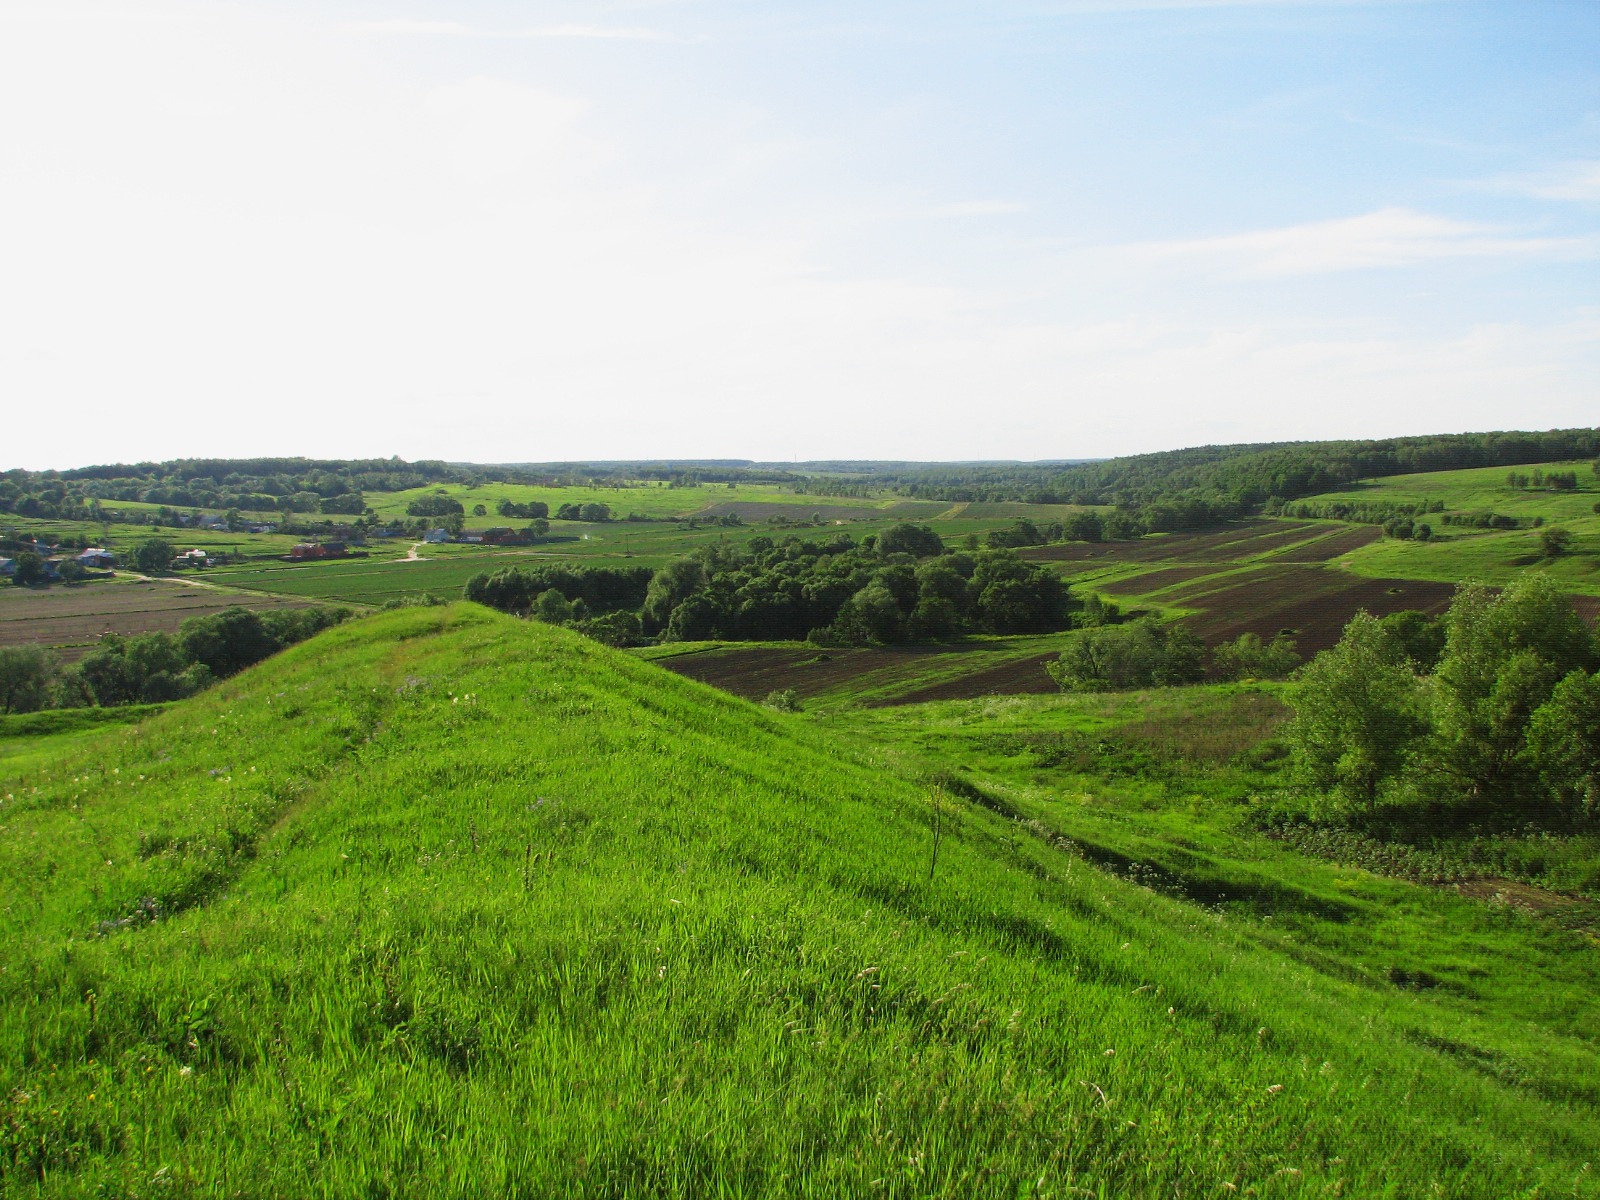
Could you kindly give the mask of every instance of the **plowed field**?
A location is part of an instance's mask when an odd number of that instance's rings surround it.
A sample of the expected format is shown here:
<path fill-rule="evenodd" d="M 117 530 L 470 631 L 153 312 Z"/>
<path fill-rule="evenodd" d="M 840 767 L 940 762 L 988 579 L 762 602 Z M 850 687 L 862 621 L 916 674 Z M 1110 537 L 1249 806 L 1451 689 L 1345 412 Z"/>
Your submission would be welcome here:
<path fill-rule="evenodd" d="M 1047 694 L 1057 690 L 1042 665 L 1055 654 L 1037 652 L 1038 638 L 1020 647 L 1004 643 L 858 649 L 759 646 L 715 649 L 654 660 L 658 665 L 748 699 L 760 700 L 772 692 L 792 688 L 803 701 L 830 696 L 876 706 L 1002 694 Z"/>
<path fill-rule="evenodd" d="M 146 581 L 90 584 L 76 587 L 55 586 L 48 589 L 6 588 L 0 591 L 0 645 L 38 645 L 56 649 L 61 658 L 71 660 L 81 656 L 105 633 L 128 635 L 150 632 L 175 633 L 184 620 L 238 605 L 257 610 L 308 607 L 305 602 L 282 597 L 237 594 L 171 582 Z"/>
<path fill-rule="evenodd" d="M 1342 556 L 1380 539 L 1383 535 L 1381 529 L 1375 526 L 1359 526 L 1343 531 L 1337 532 L 1306 545 L 1292 548 L 1275 557 L 1277 561 L 1299 563 L 1326 562 Z"/>
<path fill-rule="evenodd" d="M 1352 615 L 1362 608 L 1378 616 L 1409 609 L 1439 614 L 1448 606 L 1455 590 L 1452 585 L 1427 581 L 1359 578 L 1329 568 L 1305 567 L 1279 571 L 1255 573 L 1238 583 L 1190 600 L 1189 605 L 1202 610 L 1184 623 L 1210 645 L 1250 632 L 1267 639 L 1285 630 L 1294 638 L 1301 653 L 1307 656 L 1335 644 Z"/>

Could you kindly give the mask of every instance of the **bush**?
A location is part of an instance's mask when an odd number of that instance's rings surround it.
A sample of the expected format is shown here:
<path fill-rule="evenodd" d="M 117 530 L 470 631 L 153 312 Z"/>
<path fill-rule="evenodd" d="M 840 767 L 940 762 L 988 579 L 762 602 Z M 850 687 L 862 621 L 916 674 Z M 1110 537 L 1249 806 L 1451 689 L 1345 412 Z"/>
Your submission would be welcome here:
<path fill-rule="evenodd" d="M 794 688 L 770 691 L 763 701 L 764 706 L 780 711 L 793 713 L 802 711 L 802 707 Z"/>
<path fill-rule="evenodd" d="M 1273 679 L 1285 677 L 1301 663 L 1293 640 L 1282 634 L 1277 635 L 1269 642 L 1265 642 L 1256 634 L 1246 632 L 1232 642 L 1222 643 L 1213 651 L 1212 664 L 1217 674 L 1226 679 Z"/>
<path fill-rule="evenodd" d="M 1126 625 L 1102 627 L 1077 633 L 1047 670 L 1065 692 L 1095 692 L 1196 682 L 1203 677 L 1204 646 L 1191 632 L 1177 625 L 1162 625 L 1155 617 L 1147 617 Z"/>

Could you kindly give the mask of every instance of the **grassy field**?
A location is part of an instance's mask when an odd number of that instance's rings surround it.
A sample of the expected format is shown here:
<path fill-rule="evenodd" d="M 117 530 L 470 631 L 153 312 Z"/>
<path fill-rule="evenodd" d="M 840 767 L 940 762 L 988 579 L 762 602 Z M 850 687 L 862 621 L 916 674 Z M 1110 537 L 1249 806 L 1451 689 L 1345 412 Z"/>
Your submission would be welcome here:
<path fill-rule="evenodd" d="M 120 707 L 49 710 L 33 713 L 0 715 L 0 776 L 17 783 L 24 781 L 41 766 L 57 759 L 65 752 L 75 750 L 112 727 L 135 724 L 162 711 L 164 705 L 129 705 Z"/>
<path fill-rule="evenodd" d="M 71 586 L 57 585 L 46 588 L 0 587 L 0 645 L 37 645 L 52 649 L 67 661 L 77 658 L 107 632 L 128 635 L 149 632 L 176 632 L 184 620 L 238 605 L 260 610 L 302 606 L 293 599 L 195 586 L 177 581 L 139 580 L 120 576 Z"/>
<path fill-rule="evenodd" d="M 1380 502 L 1406 505 L 1443 503 L 1445 513 L 1494 512 L 1529 520 L 1541 516 L 1548 522 L 1590 518 L 1595 503 L 1600 497 L 1600 481 L 1588 460 L 1508 468 L 1483 468 L 1392 476 L 1365 482 L 1344 490 L 1303 498 L 1306 503 L 1337 502 Z M 1574 492 L 1512 489 L 1506 482 L 1509 472 L 1530 476 L 1535 469 L 1548 473 L 1554 471 L 1576 473 L 1579 488 Z"/>
<path fill-rule="evenodd" d="M 615 488 L 593 487 L 548 487 L 491 483 L 476 487 L 448 484 L 391 493 L 368 493 L 365 500 L 380 516 L 402 518 L 410 502 L 440 493 L 460 502 L 470 516 L 475 505 L 483 503 L 492 519 L 501 500 L 523 503 L 543 501 L 553 515 L 561 504 L 606 503 L 619 519 L 634 511 L 652 518 L 686 517 L 720 504 L 802 506 L 808 512 L 820 508 L 834 508 L 874 510 L 895 504 L 893 496 L 878 500 L 806 496 L 774 486 L 719 485 L 679 488 L 641 481 L 632 486 Z"/>
<path fill-rule="evenodd" d="M 1503 584 L 1517 572 L 1534 565 L 1555 575 L 1569 592 L 1600 597 L 1600 516 L 1593 511 L 1600 500 L 1600 485 L 1589 462 L 1543 464 L 1543 471 L 1575 471 L 1580 489 L 1576 492 L 1515 490 L 1506 484 L 1507 468 L 1492 468 L 1390 477 L 1340 492 L 1307 498 L 1308 503 L 1346 501 L 1409 505 L 1443 503 L 1443 512 L 1418 519 L 1430 521 L 1436 539 L 1425 543 L 1384 539 L 1351 554 L 1345 562 L 1347 569 L 1364 575 L 1452 581 L 1470 577 Z M 1476 531 L 1443 523 L 1442 515 L 1493 511 L 1530 524 L 1536 518 L 1570 532 L 1573 539 L 1569 554 L 1553 559 L 1543 556 L 1537 530 Z M 1533 467 L 1518 467 L 1517 472 L 1530 475 Z"/>
<path fill-rule="evenodd" d="M 1580 936 L 1458 895 L 1331 868 L 1243 903 L 1189 901 L 1095 867 L 1050 822 L 1092 802 L 991 795 L 968 783 L 929 786 L 907 723 L 870 741 L 818 719 L 771 713 L 562 632 L 463 607 L 390 613 L 342 626 L 165 713 L 0 779 L 0 1086 L 0 1191 L 34 1195 L 586 1195 L 1595 1196 L 1595 952 Z M 926 710 L 984 771 L 1016 754 L 972 740 L 983 708 Z M 1101 732 L 1128 722 L 1120 708 L 1055 709 L 994 730 L 1025 734 L 1028 721 Z M 1389 962 L 1426 967 L 1445 983 L 1422 991 L 1385 974 Z M 1221 692 L 1186 728 L 1214 725 L 1240 702 Z M 984 721 L 1046 701 L 992 700 Z"/>

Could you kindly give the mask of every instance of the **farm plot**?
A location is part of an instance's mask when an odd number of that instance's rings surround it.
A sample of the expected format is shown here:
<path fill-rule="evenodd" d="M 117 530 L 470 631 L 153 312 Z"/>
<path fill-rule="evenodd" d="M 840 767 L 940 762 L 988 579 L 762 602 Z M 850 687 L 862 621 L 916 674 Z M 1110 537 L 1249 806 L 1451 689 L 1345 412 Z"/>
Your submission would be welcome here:
<path fill-rule="evenodd" d="M 465 582 L 479 573 L 550 560 L 549 556 L 532 553 L 454 554 L 441 559 L 331 562 L 292 567 L 280 566 L 210 572 L 208 578 L 237 587 L 320 600 L 334 600 L 373 605 L 424 592 L 446 600 L 460 599 Z"/>
<path fill-rule="evenodd" d="M 1293 547 L 1274 557 L 1276 561 L 1295 563 L 1317 563 L 1331 561 L 1379 540 L 1384 535 L 1378 526 L 1358 526 L 1335 532 L 1317 540 Z"/>
<path fill-rule="evenodd" d="M 1354 577 L 1330 568 L 1306 567 L 1253 573 L 1232 585 L 1192 598 L 1189 603 L 1200 611 L 1183 622 L 1208 645 L 1232 639 L 1248 631 L 1266 639 L 1286 630 L 1296 641 L 1300 653 L 1306 656 L 1335 645 L 1350 618 L 1362 608 L 1378 617 L 1409 609 L 1438 614 L 1448 606 L 1456 588 L 1442 582 Z"/>
<path fill-rule="evenodd" d="M 931 699 L 970 698 L 999 694 L 1047 694 L 1058 690 L 1042 666 L 1060 650 L 1060 634 L 951 644 L 867 649 L 820 649 L 810 646 L 782 645 L 722 647 L 654 659 L 660 666 L 746 698 L 759 700 L 774 691 L 793 689 L 801 700 L 827 705 L 856 703 L 875 706 L 917 703 Z"/>
<path fill-rule="evenodd" d="M 151 632 L 175 633 L 183 621 L 237 605 L 258 610 L 307 607 L 304 601 L 278 597 L 248 595 L 166 581 L 121 581 L 51 589 L 6 588 L 0 591 L 0 645 L 37 645 L 54 649 L 65 660 L 77 659 L 106 633 L 129 635 Z"/>
<path fill-rule="evenodd" d="M 836 501 L 829 503 L 781 503 L 754 501 L 733 501 L 714 503 L 691 514 L 698 519 L 712 519 L 732 515 L 748 523 L 759 523 L 774 519 L 798 522 L 810 521 L 817 517 L 827 521 L 881 518 L 885 513 L 873 503 L 847 504 Z"/>
<path fill-rule="evenodd" d="M 1099 560 L 1122 562 L 1150 562 L 1172 560 L 1195 562 L 1238 561 L 1316 537 L 1319 531 L 1334 532 L 1348 527 L 1306 522 L 1289 522 L 1264 518 L 1258 520 L 1237 522 L 1217 532 L 1158 535 L 1129 542 L 1069 543 L 1029 548 L 1019 552 L 1027 559 L 1042 562 L 1069 562 Z"/>
<path fill-rule="evenodd" d="M 1162 568 L 1116 580 L 1100 586 L 1097 590 L 1113 596 L 1148 596 L 1196 579 L 1214 576 L 1217 570 L 1214 566 L 1191 565 Z"/>

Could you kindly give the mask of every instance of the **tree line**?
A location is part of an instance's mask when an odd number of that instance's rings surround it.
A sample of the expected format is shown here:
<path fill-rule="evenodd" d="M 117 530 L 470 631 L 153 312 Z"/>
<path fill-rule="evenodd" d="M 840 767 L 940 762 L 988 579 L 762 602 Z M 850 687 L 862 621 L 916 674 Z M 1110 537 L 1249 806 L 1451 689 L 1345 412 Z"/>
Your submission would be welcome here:
<path fill-rule="evenodd" d="M 904 523 L 859 541 L 842 532 L 823 539 L 754 537 L 743 547 L 707 546 L 658 570 L 515 568 L 474 577 L 465 585 L 466 598 L 509 612 L 580 624 L 620 611 L 637 621 L 635 636 L 675 640 L 809 639 L 822 644 L 896 643 L 968 632 L 1043 632 L 1068 627 L 1075 604 L 1054 572 L 1022 560 L 1009 548 L 950 552 L 930 527 Z M 614 618 L 609 630 L 635 629 L 634 623 Z"/>

